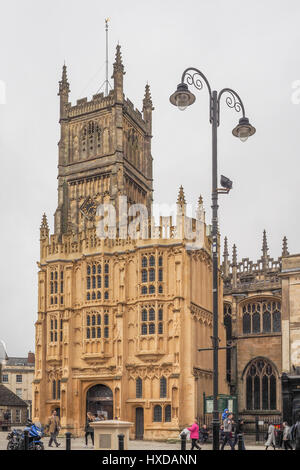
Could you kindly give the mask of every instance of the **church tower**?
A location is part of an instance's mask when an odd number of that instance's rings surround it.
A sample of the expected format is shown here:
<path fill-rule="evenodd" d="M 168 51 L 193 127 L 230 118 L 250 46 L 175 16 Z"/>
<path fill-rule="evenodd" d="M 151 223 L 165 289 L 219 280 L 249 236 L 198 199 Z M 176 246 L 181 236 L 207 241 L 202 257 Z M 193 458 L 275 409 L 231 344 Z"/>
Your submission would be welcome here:
<path fill-rule="evenodd" d="M 187 218 L 185 191 L 180 187 L 177 203 L 178 214 L 175 223 L 170 216 L 161 217 L 158 227 L 151 216 L 152 190 L 152 160 L 151 149 L 153 105 L 149 85 L 146 83 L 141 113 L 123 93 L 124 69 L 118 44 L 113 69 L 114 88 L 108 93 L 94 95 L 92 99 L 82 98 L 73 106 L 69 101 L 70 88 L 65 64 L 59 84 L 60 114 L 60 139 L 58 147 L 58 202 L 54 218 L 54 233 L 50 233 L 47 217 L 43 215 L 40 230 L 40 254 L 38 280 L 38 317 L 36 323 L 36 361 L 33 388 L 33 419 L 45 423 L 54 408 L 60 416 L 62 429 L 81 436 L 84 431 L 87 411 L 132 422 L 131 437 L 148 439 L 177 437 L 180 430 L 202 414 L 204 393 L 208 396 L 212 393 L 212 356 L 210 351 L 198 352 L 199 348 L 210 348 L 213 322 L 211 289 L 212 283 L 212 264 L 210 231 L 206 225 L 202 197 L 198 202 L 195 219 Z M 147 218 L 137 224 L 136 237 L 128 230 L 117 231 L 113 237 L 99 237 L 97 208 L 102 203 L 110 203 L 121 216 L 120 196 L 127 196 L 127 208 L 136 203 L 146 207 Z M 226 392 L 224 355 L 220 360 L 220 393 Z M 219 327 L 221 344 L 225 344 L 225 333 L 221 317 Z"/>
<path fill-rule="evenodd" d="M 143 103 L 143 113 L 136 109 L 129 99 L 125 99 L 123 89 L 124 66 L 122 62 L 120 45 L 117 45 L 112 75 L 114 87 L 106 97 L 102 93 L 94 95 L 90 102 L 85 98 L 79 99 L 73 107 L 69 101 L 69 86 L 66 65 L 63 66 L 62 78 L 59 84 L 60 110 L 60 130 L 58 173 L 58 205 L 55 214 L 55 233 L 60 237 L 70 231 L 76 234 L 94 226 L 96 207 L 101 203 L 113 203 L 118 214 L 118 197 L 127 195 L 128 204 L 145 204 L 150 217 L 152 198 L 152 162 L 151 147 L 152 113 L 153 107 L 149 87 L 147 83 Z"/>

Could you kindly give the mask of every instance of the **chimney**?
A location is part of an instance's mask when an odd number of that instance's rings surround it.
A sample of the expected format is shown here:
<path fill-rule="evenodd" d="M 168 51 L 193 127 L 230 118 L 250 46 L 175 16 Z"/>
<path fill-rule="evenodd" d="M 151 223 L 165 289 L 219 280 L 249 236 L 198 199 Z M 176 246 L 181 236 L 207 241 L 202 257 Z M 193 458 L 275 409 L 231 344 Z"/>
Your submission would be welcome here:
<path fill-rule="evenodd" d="M 35 363 L 35 354 L 31 352 L 29 352 L 28 355 L 28 365 L 32 364 L 33 366 Z"/>

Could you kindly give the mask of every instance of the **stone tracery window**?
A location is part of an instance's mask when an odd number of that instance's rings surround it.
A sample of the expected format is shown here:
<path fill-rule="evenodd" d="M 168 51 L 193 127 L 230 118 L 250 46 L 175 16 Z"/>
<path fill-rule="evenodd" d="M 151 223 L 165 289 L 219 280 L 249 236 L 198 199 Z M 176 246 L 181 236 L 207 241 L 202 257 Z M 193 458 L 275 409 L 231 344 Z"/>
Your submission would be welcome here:
<path fill-rule="evenodd" d="M 50 293 L 50 305 L 55 305 L 59 303 L 62 304 L 64 303 L 64 295 L 63 297 L 64 289 L 64 271 L 58 267 L 52 267 L 50 273 L 49 291 Z"/>
<path fill-rule="evenodd" d="M 98 154 L 101 146 L 101 130 L 98 124 L 94 121 L 90 121 L 86 126 L 84 126 L 81 132 L 80 145 L 81 143 L 81 153 L 83 157 L 90 157 Z"/>
<path fill-rule="evenodd" d="M 56 379 L 52 380 L 52 399 L 54 400 L 58 400 L 60 399 L 61 385 L 61 381 L 59 380 L 54 380 Z"/>
<path fill-rule="evenodd" d="M 272 301 L 269 299 L 262 299 L 258 301 L 249 302 L 243 305 L 242 312 L 242 324 L 243 334 L 255 334 L 277 332 L 281 331 L 281 301 Z"/>
<path fill-rule="evenodd" d="M 105 261 L 104 268 L 104 282 L 102 282 L 102 262 L 92 262 L 87 265 L 86 270 L 86 299 L 87 301 L 99 299 L 104 298 L 106 301 L 109 297 L 109 293 L 107 289 L 103 295 L 102 288 L 109 289 L 109 263 Z"/>
<path fill-rule="evenodd" d="M 165 376 L 161 377 L 160 382 L 160 398 L 166 398 L 167 394 L 167 381 L 165 377 L 163 377 Z"/>
<path fill-rule="evenodd" d="M 277 400 L 276 373 L 270 362 L 262 358 L 255 358 L 249 365 L 245 373 L 246 383 L 246 410 L 277 410 Z"/>
<path fill-rule="evenodd" d="M 156 333 L 160 335 L 163 334 L 163 307 L 160 305 L 158 309 L 158 316 L 154 306 L 143 306 L 141 312 L 140 322 L 141 326 L 141 335 L 152 335 Z"/>
<path fill-rule="evenodd" d="M 165 415 L 164 421 L 167 422 L 171 422 L 171 405 L 167 405 L 164 410 L 164 417 Z"/>
<path fill-rule="evenodd" d="M 57 315 L 51 315 L 50 318 L 49 327 L 50 337 L 50 341 L 51 343 L 55 343 L 59 341 L 62 341 L 63 337 L 63 322 L 61 318 L 59 321 L 59 316 Z"/>
<path fill-rule="evenodd" d="M 104 314 L 103 315 L 99 313 L 95 312 L 87 312 L 85 320 L 85 340 L 96 339 L 100 339 L 102 336 L 102 331 L 101 327 L 102 323 L 102 318 L 104 326 L 103 331 L 103 338 L 109 338 L 109 317 L 108 310 L 104 310 Z"/>
<path fill-rule="evenodd" d="M 141 260 L 141 295 L 154 294 L 157 292 L 159 294 L 163 294 L 163 258 L 162 254 L 158 253 L 158 257 L 155 255 L 150 253 L 148 254 L 143 254 Z"/>

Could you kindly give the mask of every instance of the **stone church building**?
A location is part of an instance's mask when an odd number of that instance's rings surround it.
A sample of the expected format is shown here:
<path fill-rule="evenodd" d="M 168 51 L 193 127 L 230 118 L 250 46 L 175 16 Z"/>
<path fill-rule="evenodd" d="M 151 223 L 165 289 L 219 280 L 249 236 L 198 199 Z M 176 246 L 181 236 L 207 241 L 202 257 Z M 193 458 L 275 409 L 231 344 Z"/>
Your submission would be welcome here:
<path fill-rule="evenodd" d="M 300 410 L 300 255 L 289 255 L 286 236 L 284 237 L 281 256 L 277 259 L 270 258 L 266 233 L 263 231 L 262 256 L 255 262 L 245 258 L 238 262 L 236 245 L 233 245 L 233 259 L 229 259 L 227 237 L 225 239 L 222 270 L 224 286 L 224 301 L 223 318 L 226 329 L 226 340 L 233 347 L 227 351 L 226 374 L 231 393 L 238 396 L 238 408 L 240 417 L 251 422 L 257 415 L 261 421 L 265 419 L 280 422 L 285 419 L 291 424 L 295 420 L 296 412 Z"/>
<path fill-rule="evenodd" d="M 127 196 L 128 205 L 143 204 L 149 212 L 148 234 L 153 222 L 151 211 L 153 187 L 151 144 L 153 107 L 149 86 L 145 88 L 142 111 L 137 110 L 123 92 L 124 67 L 118 45 L 113 66 L 113 88 L 108 95 L 97 94 L 89 101 L 85 97 L 73 105 L 69 102 L 69 85 L 65 65 L 59 86 L 61 135 L 59 143 L 58 168 L 58 203 L 54 219 L 54 233 L 50 235 L 47 217 L 43 216 L 40 231 L 40 255 L 38 279 L 38 317 L 36 323 L 36 361 L 33 388 L 33 418 L 44 423 L 54 408 L 58 410 L 63 430 L 79 435 L 84 431 L 87 411 L 132 422 L 131 437 L 148 439 L 178 436 L 179 431 L 203 413 L 203 394 L 212 394 L 212 355 L 211 351 L 197 352 L 198 348 L 211 348 L 212 324 L 212 267 L 210 229 L 205 223 L 205 215 L 201 197 L 198 206 L 198 215 L 202 225 L 199 249 L 193 249 L 170 220 L 167 237 L 163 217 L 154 237 L 122 237 L 119 229 L 115 237 L 99 238 L 96 231 L 99 204 L 112 203 L 118 214 L 120 196 Z M 236 316 L 239 281 L 231 273 L 234 291 L 228 293 L 231 281 L 226 283 L 227 305 Z M 219 392 L 228 393 L 225 352 L 220 354 Z M 273 284 L 264 296 L 272 297 L 272 314 L 279 309 L 280 299 Z M 185 221 L 185 197 L 181 187 L 177 204 Z M 221 346 L 225 346 L 225 329 L 220 315 L 219 333 Z M 272 325 L 274 343 L 282 340 L 275 319 Z M 272 354 L 269 361 L 276 375 L 281 365 Z M 220 312 L 223 307 L 221 273 L 220 275 Z"/>

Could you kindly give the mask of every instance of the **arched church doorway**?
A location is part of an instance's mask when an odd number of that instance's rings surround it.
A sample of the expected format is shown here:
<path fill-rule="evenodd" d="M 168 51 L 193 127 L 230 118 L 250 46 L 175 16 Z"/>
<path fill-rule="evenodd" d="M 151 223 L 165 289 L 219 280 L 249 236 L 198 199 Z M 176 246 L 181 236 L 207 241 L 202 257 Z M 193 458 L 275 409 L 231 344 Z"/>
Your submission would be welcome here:
<path fill-rule="evenodd" d="M 113 419 L 113 395 L 112 390 L 108 387 L 102 384 L 97 384 L 89 389 L 87 393 L 86 400 L 86 412 L 90 412 L 95 415 L 99 416 L 104 414 L 105 419 Z"/>

